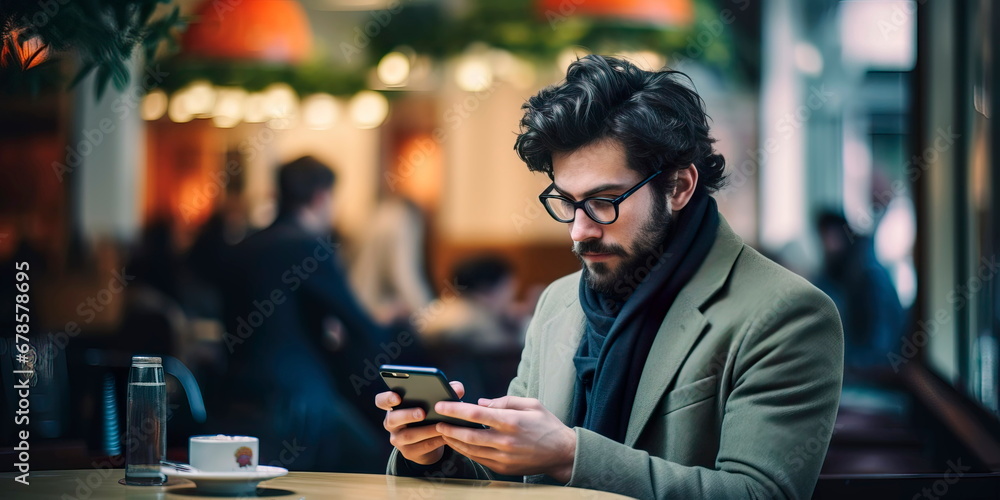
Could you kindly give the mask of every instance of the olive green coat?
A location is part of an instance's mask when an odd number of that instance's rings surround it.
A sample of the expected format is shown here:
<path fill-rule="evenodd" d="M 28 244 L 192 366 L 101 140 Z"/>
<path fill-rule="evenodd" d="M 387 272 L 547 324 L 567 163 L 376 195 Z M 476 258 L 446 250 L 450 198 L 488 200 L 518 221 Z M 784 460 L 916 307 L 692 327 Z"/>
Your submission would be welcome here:
<path fill-rule="evenodd" d="M 717 239 L 698 272 L 679 294 L 662 323 L 647 358 L 632 410 L 625 443 L 619 443 L 586 429 L 576 428 L 577 446 L 570 486 L 602 490 L 639 498 L 809 498 L 815 486 L 832 433 L 839 402 L 843 372 L 843 333 L 837 310 L 829 298 L 800 277 L 770 261 L 745 244 L 722 219 Z M 535 398 L 565 423 L 569 420 L 576 377 L 573 359 L 584 330 L 585 316 L 578 299 L 580 271 L 555 281 L 544 291 L 529 329 L 517 376 L 510 385 L 508 394 Z M 460 456 L 448 455 L 467 462 L 458 474 L 485 478 L 488 471 Z M 394 474 L 413 474 L 394 450 L 387 472 Z M 546 476 L 527 476 L 526 482 L 553 482 Z"/>

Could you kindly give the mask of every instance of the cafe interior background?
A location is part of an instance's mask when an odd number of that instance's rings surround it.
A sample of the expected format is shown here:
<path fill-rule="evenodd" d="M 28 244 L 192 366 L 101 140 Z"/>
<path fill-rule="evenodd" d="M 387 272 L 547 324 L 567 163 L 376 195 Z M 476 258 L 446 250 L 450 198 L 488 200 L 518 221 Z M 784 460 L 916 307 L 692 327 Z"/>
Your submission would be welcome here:
<path fill-rule="evenodd" d="M 945 474 L 957 460 L 976 473 L 1000 472 L 1000 358 L 997 273 L 999 160 L 992 150 L 1000 130 L 992 126 L 1000 9 L 987 0 L 659 0 L 204 0 L 52 2 L 5 2 L 0 11 L 0 252 L 5 312 L 12 301 L 13 261 L 31 261 L 32 331 L 36 371 L 31 396 L 33 469 L 86 468 L 100 458 L 120 455 L 128 358 L 135 353 L 165 355 L 169 390 L 168 457 L 184 460 L 187 436 L 213 431 L 211 409 L 226 405 L 226 389 L 217 383 L 226 364 L 227 340 L 211 257 L 273 222 L 276 167 L 308 154 L 336 170 L 333 208 L 340 263 L 375 318 L 410 316 L 417 339 L 462 296 L 452 274 L 463 262 L 498 263 L 514 292 L 503 306 L 524 315 L 544 285 L 579 268 L 563 226 L 547 217 L 536 197 L 550 180 L 528 172 L 512 150 L 522 102 L 545 86 L 559 81 L 572 60 L 589 53 L 620 55 L 649 70 L 666 66 L 686 72 L 705 101 L 718 150 L 727 158 L 729 185 L 716 195 L 722 213 L 745 242 L 814 283 L 835 298 L 845 322 L 847 376 L 820 486 L 886 480 L 908 474 Z M 430 356 L 472 359 L 464 368 L 484 396 L 502 393 L 517 364 L 517 332 L 513 349 L 466 351 L 428 341 Z M 1 351 L 0 471 L 14 463 L 13 328 L 4 328 Z M 385 307 L 364 290 L 389 261 L 378 246 L 394 245 L 403 263 L 385 279 L 411 281 L 417 298 Z M 351 399 L 376 428 L 381 423 L 369 399 Z M 331 365 L 336 365 L 336 327 L 330 332 Z M 807 442 L 788 456 L 815 452 Z"/>

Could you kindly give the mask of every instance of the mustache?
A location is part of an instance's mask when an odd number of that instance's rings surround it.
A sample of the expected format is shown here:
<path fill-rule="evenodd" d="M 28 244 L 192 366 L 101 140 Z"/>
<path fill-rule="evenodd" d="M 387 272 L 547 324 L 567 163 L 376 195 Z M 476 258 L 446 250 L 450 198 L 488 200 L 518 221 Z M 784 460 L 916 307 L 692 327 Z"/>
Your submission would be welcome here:
<path fill-rule="evenodd" d="M 587 253 L 608 254 L 622 256 L 628 255 L 626 251 L 621 245 L 615 244 L 605 244 L 597 240 L 586 240 L 579 242 L 574 242 L 572 249 L 573 253 L 579 256 L 579 255 Z"/>

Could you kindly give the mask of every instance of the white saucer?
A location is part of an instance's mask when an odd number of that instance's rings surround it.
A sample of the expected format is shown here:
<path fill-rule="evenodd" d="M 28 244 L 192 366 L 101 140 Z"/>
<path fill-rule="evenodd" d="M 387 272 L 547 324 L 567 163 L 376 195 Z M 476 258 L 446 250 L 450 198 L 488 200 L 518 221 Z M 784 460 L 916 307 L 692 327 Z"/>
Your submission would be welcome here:
<path fill-rule="evenodd" d="M 285 475 L 289 472 L 285 468 L 263 465 L 258 465 L 255 471 L 233 472 L 206 472 L 200 471 L 194 472 L 178 470 L 168 466 L 161 466 L 161 472 L 169 476 L 191 480 L 195 483 L 198 490 L 205 493 L 224 495 L 237 495 L 252 494 L 256 492 L 257 483 Z"/>

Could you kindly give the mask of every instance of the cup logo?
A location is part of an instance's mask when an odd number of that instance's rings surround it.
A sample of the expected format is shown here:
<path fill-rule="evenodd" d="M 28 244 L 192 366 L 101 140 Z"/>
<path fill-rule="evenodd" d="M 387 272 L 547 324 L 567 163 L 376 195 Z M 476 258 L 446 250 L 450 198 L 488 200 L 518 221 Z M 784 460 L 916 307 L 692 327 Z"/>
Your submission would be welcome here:
<path fill-rule="evenodd" d="M 253 453 L 250 447 L 243 446 L 237 449 L 234 454 L 237 462 L 241 468 L 251 466 L 252 462 Z"/>

